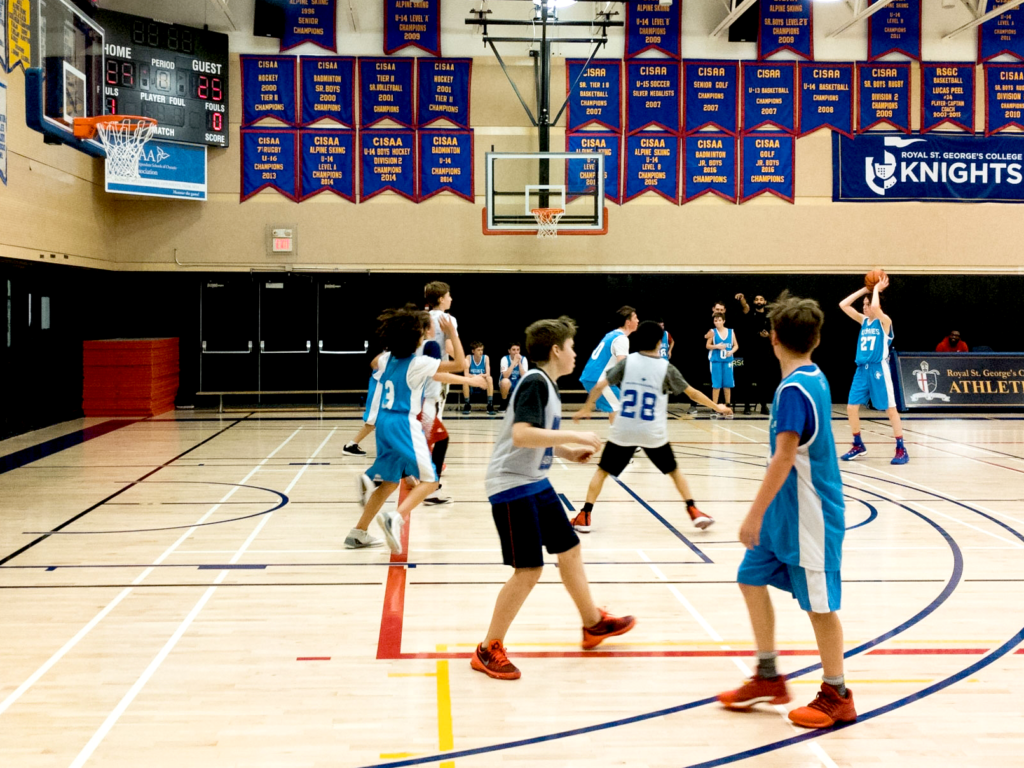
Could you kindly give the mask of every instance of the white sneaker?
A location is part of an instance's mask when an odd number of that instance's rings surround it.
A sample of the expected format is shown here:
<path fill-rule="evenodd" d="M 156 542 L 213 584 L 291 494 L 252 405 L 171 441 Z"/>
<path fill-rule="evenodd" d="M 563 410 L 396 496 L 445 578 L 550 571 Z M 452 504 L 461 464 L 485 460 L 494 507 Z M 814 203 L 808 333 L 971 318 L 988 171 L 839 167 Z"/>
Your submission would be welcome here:
<path fill-rule="evenodd" d="M 400 514 L 396 512 L 382 512 L 378 513 L 375 519 L 384 532 L 388 545 L 392 552 L 396 554 L 402 554 L 401 532 L 404 524 L 404 520 Z"/>
<path fill-rule="evenodd" d="M 353 528 L 346 537 L 344 544 L 345 548 L 350 549 L 354 549 L 379 546 L 383 544 L 383 540 L 372 536 L 366 531 L 355 528 Z"/>
<path fill-rule="evenodd" d="M 370 497 L 376 489 L 376 486 L 369 476 L 364 473 L 359 475 L 356 483 L 358 496 L 361 506 L 365 507 Z"/>

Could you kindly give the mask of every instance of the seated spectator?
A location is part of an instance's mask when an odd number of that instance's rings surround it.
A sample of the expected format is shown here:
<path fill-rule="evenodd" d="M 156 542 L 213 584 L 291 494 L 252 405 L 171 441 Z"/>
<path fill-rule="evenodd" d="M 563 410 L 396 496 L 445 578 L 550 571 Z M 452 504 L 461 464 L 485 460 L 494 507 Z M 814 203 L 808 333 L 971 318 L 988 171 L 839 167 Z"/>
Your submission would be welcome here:
<path fill-rule="evenodd" d="M 502 411 L 507 410 L 508 400 L 522 376 L 526 374 L 528 367 L 527 360 L 521 356 L 519 343 L 511 343 L 507 355 L 503 356 L 500 362 L 500 376 L 499 381 L 500 393 L 503 400 Z"/>
<path fill-rule="evenodd" d="M 960 332 L 956 330 L 952 330 L 947 337 L 942 340 L 936 347 L 935 351 L 947 353 L 952 352 L 968 352 L 969 349 L 965 342 L 961 340 Z"/>
<path fill-rule="evenodd" d="M 487 398 L 487 412 L 491 415 L 495 414 L 493 403 L 493 380 L 491 374 L 489 357 L 484 354 L 484 343 L 475 341 L 470 344 L 471 355 L 466 357 L 465 376 L 479 375 L 484 377 L 487 383 L 486 390 L 476 387 L 472 387 L 468 384 L 463 384 L 463 390 L 464 406 L 463 413 L 470 413 L 472 396 L 474 392 L 486 392 Z"/>

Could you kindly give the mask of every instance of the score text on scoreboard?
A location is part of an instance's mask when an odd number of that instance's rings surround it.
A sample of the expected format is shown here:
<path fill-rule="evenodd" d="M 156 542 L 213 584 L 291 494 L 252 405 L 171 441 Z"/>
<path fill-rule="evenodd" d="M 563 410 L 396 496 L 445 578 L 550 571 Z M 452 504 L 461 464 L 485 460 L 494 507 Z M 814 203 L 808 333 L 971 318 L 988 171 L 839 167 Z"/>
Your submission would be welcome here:
<path fill-rule="evenodd" d="M 107 114 L 138 115 L 155 119 L 158 124 L 155 135 L 170 141 L 226 147 L 228 142 L 228 39 L 226 35 L 205 30 L 163 23 L 142 17 L 108 11 L 99 11 L 95 20 L 104 28 L 106 61 L 104 74 L 106 109 Z"/>

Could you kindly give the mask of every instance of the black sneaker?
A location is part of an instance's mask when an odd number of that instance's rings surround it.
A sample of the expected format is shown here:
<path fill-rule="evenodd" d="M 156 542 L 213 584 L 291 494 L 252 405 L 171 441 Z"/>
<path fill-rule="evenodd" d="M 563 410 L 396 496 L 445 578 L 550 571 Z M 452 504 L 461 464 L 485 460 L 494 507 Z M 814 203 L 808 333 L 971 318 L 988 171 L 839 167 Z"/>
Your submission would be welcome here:
<path fill-rule="evenodd" d="M 472 408 L 470 403 L 466 402 L 464 405 L 463 409 L 463 413 L 466 414 L 471 413 Z"/>
<path fill-rule="evenodd" d="M 351 455 L 355 455 L 362 456 L 366 455 L 366 451 L 362 450 L 357 443 L 349 442 L 343 446 L 343 453 Z"/>
<path fill-rule="evenodd" d="M 488 405 L 487 414 L 492 416 L 497 414 L 497 411 L 494 409 L 493 405 Z"/>
<path fill-rule="evenodd" d="M 743 411 L 743 415 L 751 415 L 752 411 L 751 406 L 750 404 L 746 404 Z"/>

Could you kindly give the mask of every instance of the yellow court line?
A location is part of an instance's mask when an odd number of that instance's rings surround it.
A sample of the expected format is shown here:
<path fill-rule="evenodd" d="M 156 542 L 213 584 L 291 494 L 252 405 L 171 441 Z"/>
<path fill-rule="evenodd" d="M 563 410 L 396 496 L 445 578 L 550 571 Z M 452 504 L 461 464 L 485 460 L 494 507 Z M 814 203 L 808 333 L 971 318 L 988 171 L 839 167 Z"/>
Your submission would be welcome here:
<path fill-rule="evenodd" d="M 397 753 L 380 753 L 380 759 L 397 759 L 402 758 L 417 757 L 426 753 L 399 752 Z"/>
<path fill-rule="evenodd" d="M 449 672 L 449 660 L 437 660 L 436 665 L 438 725 L 439 750 L 443 752 L 454 749 Z M 454 761 L 445 761 L 440 764 L 440 768 L 454 768 Z M 436 645 L 437 652 L 447 652 L 447 645 Z"/>

